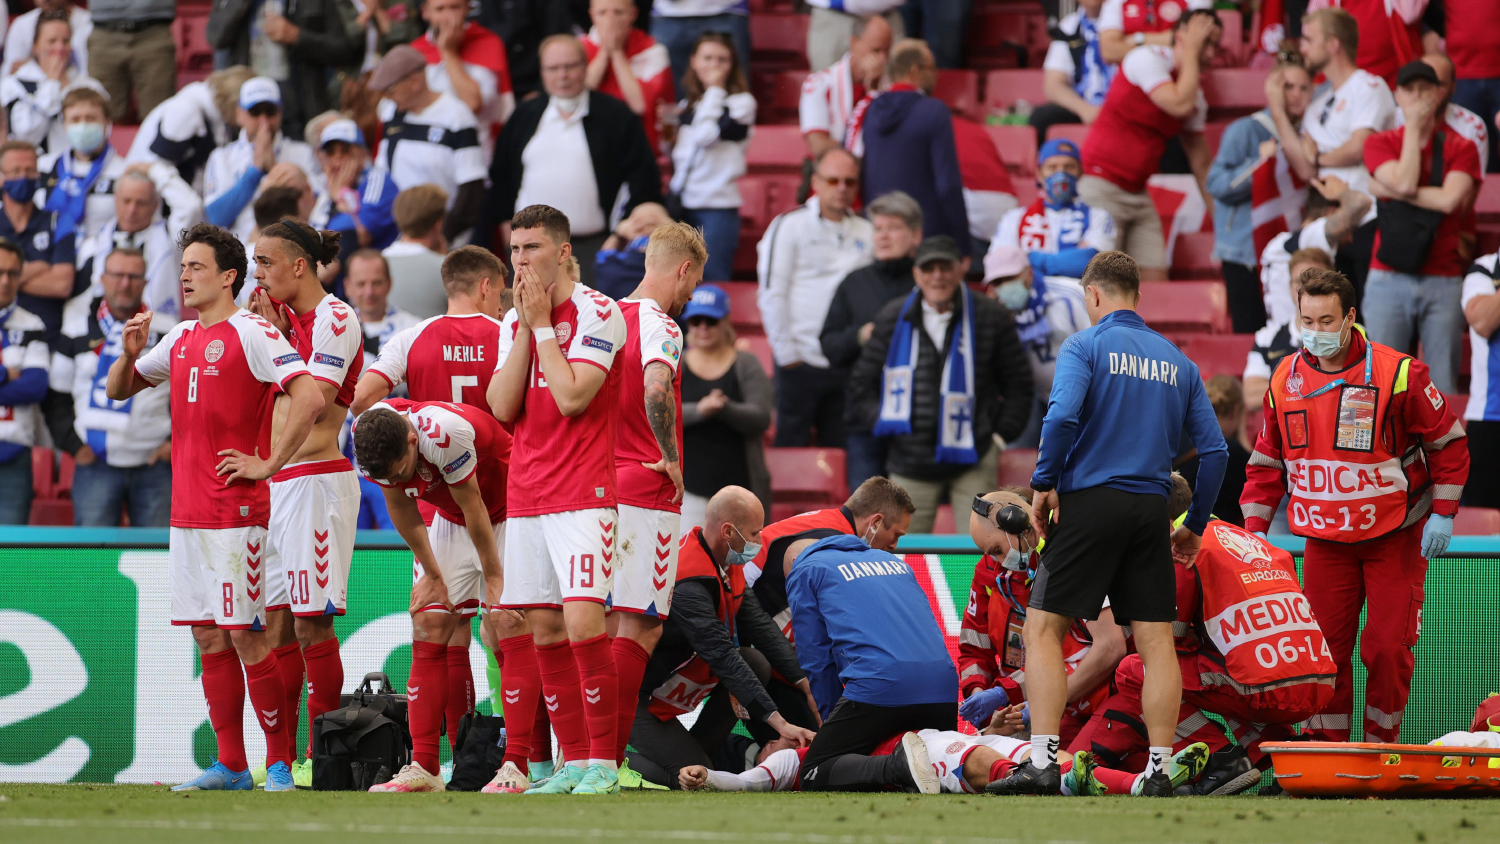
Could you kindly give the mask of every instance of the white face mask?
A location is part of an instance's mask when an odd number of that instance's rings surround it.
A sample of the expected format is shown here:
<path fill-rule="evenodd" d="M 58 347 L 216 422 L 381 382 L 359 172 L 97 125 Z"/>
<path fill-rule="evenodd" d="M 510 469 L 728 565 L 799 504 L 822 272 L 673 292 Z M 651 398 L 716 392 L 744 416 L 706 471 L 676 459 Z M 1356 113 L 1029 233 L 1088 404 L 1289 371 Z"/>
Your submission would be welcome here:
<path fill-rule="evenodd" d="M 878 529 L 872 521 L 865 533 L 860 539 L 868 546 L 874 547 L 874 541 L 878 533 Z"/>
<path fill-rule="evenodd" d="M 559 110 L 570 114 L 576 112 L 582 107 L 584 100 L 587 95 L 586 91 L 577 96 L 569 98 L 565 98 L 554 95 L 551 98 L 553 104 L 557 106 Z"/>

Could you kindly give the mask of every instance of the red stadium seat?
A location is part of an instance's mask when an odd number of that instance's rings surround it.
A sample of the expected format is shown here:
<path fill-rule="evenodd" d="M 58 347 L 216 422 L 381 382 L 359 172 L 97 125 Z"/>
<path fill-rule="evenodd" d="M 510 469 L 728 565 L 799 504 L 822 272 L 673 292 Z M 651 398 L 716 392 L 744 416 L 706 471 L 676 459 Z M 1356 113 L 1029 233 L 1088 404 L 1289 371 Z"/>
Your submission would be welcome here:
<path fill-rule="evenodd" d="M 1482 535 L 1487 536 L 1500 534 L 1500 510 L 1491 508 L 1471 507 L 1460 507 L 1454 520 L 1453 533 L 1457 535 Z"/>
<path fill-rule="evenodd" d="M 1010 2 L 974 10 L 966 35 L 965 48 L 968 66 L 978 69 L 991 69 L 1040 66 L 1048 45 L 1048 40 L 1045 13 L 1039 4 L 1027 2 Z"/>
<path fill-rule="evenodd" d="M 68 454 L 43 448 L 32 448 L 33 474 L 33 498 L 29 520 L 31 525 L 68 526 L 73 525 L 73 503 L 71 499 L 71 489 L 75 466 L 74 459 Z M 57 461 L 54 473 L 54 456 Z"/>
<path fill-rule="evenodd" d="M 1027 125 L 985 125 L 985 129 L 994 143 L 1012 178 L 1016 183 L 1017 190 L 1024 191 L 1025 186 L 1034 179 L 1036 171 L 1036 159 L 1038 146 L 1034 127 Z"/>
<path fill-rule="evenodd" d="M 766 13 L 749 16 L 752 51 L 751 66 L 758 70 L 781 70 L 804 69 L 808 68 L 806 53 L 809 16 L 805 14 L 785 13 Z"/>
<path fill-rule="evenodd" d="M 1148 325 L 1160 332 L 1194 332 L 1227 333 L 1229 329 L 1226 292 L 1223 281 L 1171 281 L 1167 282 L 1142 282 L 1138 312 Z"/>
<path fill-rule="evenodd" d="M 987 110 L 1003 112 L 1007 111 L 1019 100 L 1023 100 L 1035 107 L 1047 101 L 1043 88 L 1044 80 L 1044 71 L 1040 69 L 991 70 L 986 76 L 984 100 L 984 105 Z"/>
<path fill-rule="evenodd" d="M 1264 83 L 1270 71 L 1266 69 L 1238 68 L 1213 68 L 1203 75 L 1203 88 L 1211 113 L 1219 116 L 1242 115 L 1265 107 Z"/>
<path fill-rule="evenodd" d="M 1211 335 L 1198 334 L 1186 336 L 1181 344 L 1183 352 L 1198 366 L 1201 377 L 1206 380 L 1216 375 L 1225 374 L 1240 378 L 1243 373 L 1248 355 L 1254 344 L 1253 335 Z"/>
<path fill-rule="evenodd" d="M 1220 145 L 1223 135 L 1231 121 L 1209 121 L 1205 127 L 1204 136 L 1207 143 L 1212 154 L 1216 155 Z"/>
<path fill-rule="evenodd" d="M 798 124 L 798 111 L 802 85 L 808 74 L 800 69 L 776 72 L 758 72 L 752 75 L 751 84 L 757 103 L 756 124 Z"/>
<path fill-rule="evenodd" d="M 769 340 L 763 335 L 737 337 L 735 345 L 738 350 L 750 352 L 756 356 L 764 370 L 768 375 L 775 372 L 774 360 Z"/>
<path fill-rule="evenodd" d="M 774 217 L 797 206 L 796 193 L 801 180 L 800 174 L 776 173 L 772 174 L 752 174 L 740 178 L 739 182 L 743 203 L 741 207 L 742 225 L 740 241 L 735 260 L 734 270 L 737 276 L 754 277 L 756 262 L 756 246 Z"/>
<path fill-rule="evenodd" d="M 1170 269 L 1171 277 L 1175 279 L 1211 279 L 1221 277 L 1220 272 L 1213 264 L 1214 232 L 1181 232 L 1177 237 Z"/>
<path fill-rule="evenodd" d="M 958 532 L 954 510 L 951 504 L 942 504 L 937 507 L 934 524 L 931 530 L 931 534 L 953 534 Z M 965 524 L 967 528 L 967 516 Z"/>
<path fill-rule="evenodd" d="M 1219 55 L 1213 64 L 1213 68 L 1234 68 L 1244 66 L 1246 47 L 1244 39 L 1243 19 L 1237 10 L 1227 10 L 1219 15 L 1222 26 L 1222 33 L 1219 45 Z"/>
<path fill-rule="evenodd" d="M 750 172 L 796 172 L 800 174 L 803 159 L 807 157 L 808 150 L 797 125 L 757 125 L 752 132 L 746 150 L 746 163 Z"/>
<path fill-rule="evenodd" d="M 33 490 L 33 498 L 53 498 L 54 477 L 55 473 L 54 452 L 50 449 L 37 446 L 32 448 Z"/>
<path fill-rule="evenodd" d="M 998 486 L 1014 486 L 1029 487 L 1037 460 L 1037 451 L 1032 449 L 1008 448 L 999 455 L 998 475 L 997 482 Z"/>
<path fill-rule="evenodd" d="M 138 125 L 113 124 L 110 136 L 110 145 L 122 156 L 128 152 L 139 129 Z M 179 86 L 182 84 L 179 77 Z"/>
<path fill-rule="evenodd" d="M 1089 130 L 1088 125 L 1078 124 L 1054 124 L 1048 128 L 1046 140 L 1050 140 L 1058 138 L 1066 138 L 1073 141 L 1081 150 L 1083 146 Z"/>
<path fill-rule="evenodd" d="M 982 122 L 983 116 L 979 98 L 979 76 L 975 71 L 958 69 L 939 70 L 938 80 L 933 95 L 962 115 Z"/>
<path fill-rule="evenodd" d="M 802 512 L 841 505 L 848 498 L 845 452 L 841 449 L 809 448 L 767 448 L 766 461 L 771 477 L 773 505 L 772 520 L 778 520 Z"/>
<path fill-rule="evenodd" d="M 206 27 L 211 6 L 191 7 L 184 4 L 178 10 L 172 26 L 177 49 L 177 64 L 180 71 L 212 71 L 214 50 L 206 38 Z M 183 84 L 179 78 L 178 88 Z"/>
<path fill-rule="evenodd" d="M 1475 210 L 1481 225 L 1488 224 L 1492 229 L 1500 227 L 1500 174 L 1493 174 L 1484 179 L 1477 193 L 1475 204 Z"/>
<path fill-rule="evenodd" d="M 728 282 L 719 284 L 728 294 L 730 301 L 730 319 L 735 331 L 740 334 L 765 336 L 757 299 L 758 285 L 754 282 Z"/>

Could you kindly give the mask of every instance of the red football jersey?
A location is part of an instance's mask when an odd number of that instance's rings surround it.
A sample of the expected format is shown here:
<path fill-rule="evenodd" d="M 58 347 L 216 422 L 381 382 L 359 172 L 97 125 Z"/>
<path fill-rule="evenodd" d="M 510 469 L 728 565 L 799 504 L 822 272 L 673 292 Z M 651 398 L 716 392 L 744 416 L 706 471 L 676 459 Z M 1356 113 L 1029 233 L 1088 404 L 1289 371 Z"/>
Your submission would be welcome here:
<path fill-rule="evenodd" d="M 644 402 L 644 372 L 647 365 L 658 360 L 673 371 L 672 385 L 676 409 L 675 437 L 680 457 L 682 449 L 681 373 L 679 367 L 681 352 L 681 332 L 676 323 L 652 300 L 625 299 L 618 302 L 626 327 L 625 341 L 615 366 L 621 377 L 618 403 L 620 414 L 615 464 L 620 502 L 649 509 L 680 512 L 680 505 L 672 504 L 675 488 L 669 477 L 640 465 L 660 461 L 661 450 L 646 416 Z"/>
<path fill-rule="evenodd" d="M 337 387 L 336 404 L 347 408 L 352 402 L 356 384 L 363 368 L 363 331 L 353 309 L 330 293 L 309 313 L 293 316 L 290 331 L 290 340 L 307 365 L 310 373 L 314 378 Z"/>
<path fill-rule="evenodd" d="M 613 363 L 625 339 L 625 324 L 618 305 L 607 296 L 577 283 L 571 298 L 552 309 L 551 320 L 560 348 L 570 362 L 587 362 L 609 373 L 603 386 L 585 411 L 573 417 L 563 417 L 537 363 L 534 337 L 523 404 L 516 419 L 513 464 L 508 495 L 516 504 L 509 512 L 515 516 L 530 516 L 617 505 L 615 459 L 619 372 Z M 501 368 L 512 350 L 518 323 L 518 313 L 512 309 L 504 321 L 495 369 Z"/>
<path fill-rule="evenodd" d="M 222 449 L 236 449 L 246 455 L 269 456 L 274 399 L 277 392 L 298 375 L 310 374 L 302 358 L 277 329 L 257 315 L 241 309 L 226 320 L 205 328 L 196 320 L 181 322 L 135 363 L 136 375 L 153 386 L 171 378 L 172 456 L 173 471 L 171 525 L 180 528 L 216 529 L 268 525 L 269 489 L 267 482 L 241 480 L 227 486 L 216 470 Z"/>
<path fill-rule="evenodd" d="M 483 314 L 432 317 L 394 335 L 381 348 L 379 358 L 370 368 L 394 388 L 404 381 L 408 384 L 408 393 L 413 400 L 430 402 L 449 401 L 468 405 L 489 411 L 486 391 L 497 362 L 501 322 Z"/>
<path fill-rule="evenodd" d="M 404 399 L 387 399 L 370 408 L 393 410 L 407 419 L 418 431 L 418 459 L 416 471 L 407 482 L 391 483 L 384 479 L 370 478 L 380 486 L 403 490 L 408 496 L 431 503 L 450 522 L 465 525 L 463 512 L 449 492 L 448 485 L 462 483 L 477 472 L 477 481 L 492 524 L 498 524 L 506 519 L 507 479 L 512 439 L 489 412 L 463 404 L 447 402 L 420 402 Z M 369 477 L 362 466 L 360 472 Z"/>

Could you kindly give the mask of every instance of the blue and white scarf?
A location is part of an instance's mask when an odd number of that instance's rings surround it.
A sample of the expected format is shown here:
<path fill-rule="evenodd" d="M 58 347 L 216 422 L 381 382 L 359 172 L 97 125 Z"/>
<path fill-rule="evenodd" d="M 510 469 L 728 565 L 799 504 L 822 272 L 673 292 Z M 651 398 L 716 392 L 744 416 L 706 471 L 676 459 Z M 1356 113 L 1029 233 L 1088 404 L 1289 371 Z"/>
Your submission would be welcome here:
<path fill-rule="evenodd" d="M 944 363 L 940 384 L 940 417 L 935 462 L 972 465 L 978 462 L 972 423 L 975 409 L 973 356 L 974 314 L 971 290 L 965 285 L 960 285 L 961 311 Z M 911 435 L 911 405 L 913 380 L 918 360 L 918 344 L 915 334 L 919 329 L 921 292 L 915 288 L 907 298 L 896 321 L 883 373 L 880 415 L 872 433 L 878 437 Z"/>
<path fill-rule="evenodd" d="M 1044 276 L 1033 272 L 1030 298 L 1024 308 L 1013 315 L 1022 345 L 1029 347 L 1046 347 L 1050 345 L 1051 326 L 1047 316 L 1047 287 Z"/>
<path fill-rule="evenodd" d="M 1103 104 L 1117 67 L 1106 64 L 1103 60 L 1100 49 L 1097 22 L 1082 14 L 1079 19 L 1078 35 L 1086 40 L 1082 64 L 1078 71 L 1077 82 L 1075 88 L 1080 97 L 1090 104 L 1098 106 Z"/>
<path fill-rule="evenodd" d="M 108 433 L 128 431 L 133 398 L 115 402 L 107 396 L 106 386 L 109 369 L 123 351 L 123 329 L 126 322 L 114 318 L 106 303 L 101 301 L 97 317 L 104 341 L 98 350 L 98 360 L 87 406 L 78 410 L 78 417 L 85 429 L 87 444 L 100 460 L 106 459 Z"/>
<path fill-rule="evenodd" d="M 95 159 L 85 175 L 74 175 L 71 152 L 59 156 L 56 170 L 57 182 L 48 193 L 44 211 L 56 214 L 54 236 L 59 239 L 73 235 L 81 225 L 85 217 L 87 198 L 113 154 L 112 148 L 107 145 Z"/>

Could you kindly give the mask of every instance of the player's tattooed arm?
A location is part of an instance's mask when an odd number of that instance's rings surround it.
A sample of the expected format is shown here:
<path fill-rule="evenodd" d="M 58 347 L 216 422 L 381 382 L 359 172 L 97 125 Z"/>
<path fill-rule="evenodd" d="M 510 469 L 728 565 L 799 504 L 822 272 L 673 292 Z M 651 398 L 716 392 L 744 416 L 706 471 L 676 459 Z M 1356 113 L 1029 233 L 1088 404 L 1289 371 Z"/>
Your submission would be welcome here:
<path fill-rule="evenodd" d="M 659 361 L 654 361 L 645 367 L 644 402 L 648 421 L 662 454 L 662 459 L 654 464 L 642 464 L 671 477 L 675 487 L 673 503 L 681 501 L 684 491 L 680 465 L 681 461 L 676 438 L 676 405 L 673 387 L 673 372 L 669 366 Z"/>

